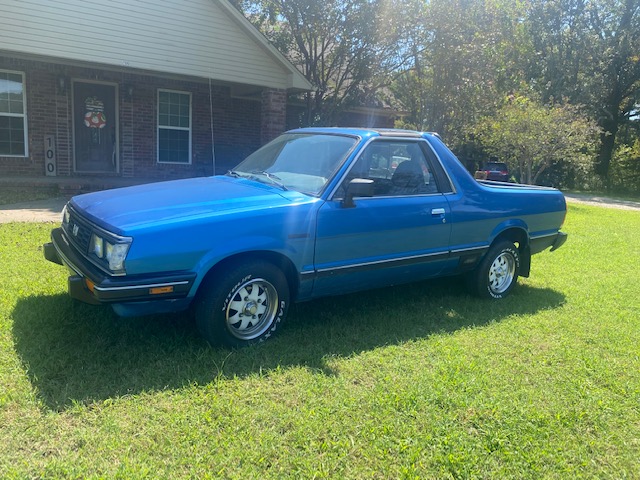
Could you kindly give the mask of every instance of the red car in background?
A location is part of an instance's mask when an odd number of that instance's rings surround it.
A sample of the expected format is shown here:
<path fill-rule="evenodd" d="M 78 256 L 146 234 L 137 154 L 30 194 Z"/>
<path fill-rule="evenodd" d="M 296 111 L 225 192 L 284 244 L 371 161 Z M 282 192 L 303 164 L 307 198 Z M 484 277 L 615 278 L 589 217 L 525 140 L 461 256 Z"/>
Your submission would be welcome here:
<path fill-rule="evenodd" d="M 501 162 L 487 162 L 481 166 L 479 171 L 486 175 L 485 179 L 488 180 L 495 181 L 508 182 L 510 178 L 509 170 L 506 164 Z"/>

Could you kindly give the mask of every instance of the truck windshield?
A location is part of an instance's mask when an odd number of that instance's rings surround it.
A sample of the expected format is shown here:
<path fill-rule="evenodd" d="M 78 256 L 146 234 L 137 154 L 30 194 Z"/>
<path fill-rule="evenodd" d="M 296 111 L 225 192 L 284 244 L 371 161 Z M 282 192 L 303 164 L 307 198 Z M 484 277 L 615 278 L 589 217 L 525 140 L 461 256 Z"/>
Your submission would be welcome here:
<path fill-rule="evenodd" d="M 313 195 L 319 195 L 353 148 L 357 141 L 354 137 L 322 134 L 293 134 L 281 135 L 249 156 L 228 174 L 239 176 L 274 185 L 286 190 L 294 190 Z"/>

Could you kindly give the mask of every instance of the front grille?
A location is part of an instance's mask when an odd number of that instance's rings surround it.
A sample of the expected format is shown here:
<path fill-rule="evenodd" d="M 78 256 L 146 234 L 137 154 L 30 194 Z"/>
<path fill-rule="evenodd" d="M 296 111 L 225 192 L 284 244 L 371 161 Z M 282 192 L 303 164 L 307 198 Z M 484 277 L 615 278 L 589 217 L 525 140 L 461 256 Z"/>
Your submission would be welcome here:
<path fill-rule="evenodd" d="M 116 235 L 100 227 L 84 217 L 81 213 L 77 211 L 69 204 L 67 204 L 62 226 L 66 237 L 73 248 L 80 254 L 95 266 L 105 273 L 112 276 L 118 276 L 127 275 L 123 268 L 121 271 L 111 271 L 108 258 L 99 258 L 91 251 L 91 240 L 94 233 L 104 240 L 112 244 L 121 243 L 131 244 L 133 238 Z"/>
<path fill-rule="evenodd" d="M 87 254 L 89 250 L 89 247 L 92 231 L 90 224 L 85 220 L 74 210 L 68 207 L 69 211 L 69 222 L 63 225 L 68 237 L 80 252 Z"/>

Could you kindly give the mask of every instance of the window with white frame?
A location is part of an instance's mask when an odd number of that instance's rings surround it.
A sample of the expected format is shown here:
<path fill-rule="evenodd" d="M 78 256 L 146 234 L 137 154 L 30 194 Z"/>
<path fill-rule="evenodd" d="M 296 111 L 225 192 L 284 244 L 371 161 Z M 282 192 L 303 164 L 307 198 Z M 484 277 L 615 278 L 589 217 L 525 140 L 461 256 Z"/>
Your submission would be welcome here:
<path fill-rule="evenodd" d="M 158 90 L 158 163 L 168 163 L 191 164 L 191 93 L 167 90 Z"/>
<path fill-rule="evenodd" d="M 28 155 L 27 146 L 26 100 L 25 89 L 24 74 L 19 72 L 6 71 L 0 70 L 0 156 L 13 156 L 24 157 Z"/>

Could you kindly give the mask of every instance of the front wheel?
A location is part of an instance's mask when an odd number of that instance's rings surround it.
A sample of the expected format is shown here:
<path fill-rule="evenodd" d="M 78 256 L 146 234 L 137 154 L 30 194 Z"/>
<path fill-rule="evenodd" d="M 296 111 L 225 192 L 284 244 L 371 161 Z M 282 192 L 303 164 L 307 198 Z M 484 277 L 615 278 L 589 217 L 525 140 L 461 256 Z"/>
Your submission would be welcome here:
<path fill-rule="evenodd" d="M 470 290 L 475 294 L 483 298 L 489 298 L 500 299 L 505 297 L 509 294 L 516 284 L 519 273 L 520 265 L 520 256 L 519 251 L 512 242 L 506 241 L 501 241 L 491 247 L 489 251 L 474 271 L 470 273 L 467 280 Z"/>
<path fill-rule="evenodd" d="M 283 273 L 270 263 L 259 261 L 249 261 L 239 263 L 210 276 L 201 286 L 195 309 L 196 323 L 201 334 L 212 344 L 222 343 L 232 347 L 242 347 L 262 342 L 273 336 L 281 325 L 287 313 L 289 301 L 289 289 L 287 280 Z"/>

